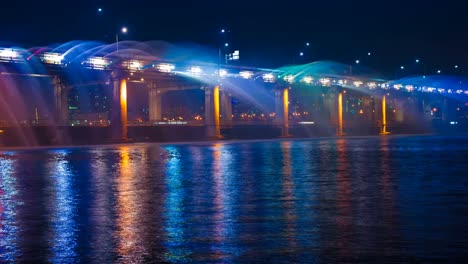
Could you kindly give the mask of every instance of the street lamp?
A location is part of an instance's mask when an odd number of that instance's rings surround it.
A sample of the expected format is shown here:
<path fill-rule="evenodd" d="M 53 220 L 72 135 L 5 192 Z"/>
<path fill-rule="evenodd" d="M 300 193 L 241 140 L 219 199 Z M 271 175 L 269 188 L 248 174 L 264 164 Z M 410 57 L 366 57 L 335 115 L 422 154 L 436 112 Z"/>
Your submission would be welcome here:
<path fill-rule="evenodd" d="M 119 32 L 117 32 L 116 35 L 116 48 L 118 52 L 119 49 Z M 120 31 L 122 32 L 120 33 L 126 34 L 128 32 L 128 28 L 126 27 L 122 27 Z"/>

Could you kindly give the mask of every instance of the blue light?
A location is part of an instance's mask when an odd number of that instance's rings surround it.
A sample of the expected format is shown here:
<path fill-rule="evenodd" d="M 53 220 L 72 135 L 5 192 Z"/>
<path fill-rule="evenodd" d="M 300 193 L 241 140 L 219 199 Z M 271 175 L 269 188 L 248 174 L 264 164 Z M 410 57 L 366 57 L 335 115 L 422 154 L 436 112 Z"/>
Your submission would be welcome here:
<path fill-rule="evenodd" d="M 419 63 L 419 59 L 416 59 L 415 62 L 418 63 Z"/>
<path fill-rule="evenodd" d="M 404 67 L 404 66 L 400 66 L 400 67 L 403 71 Z"/>
<path fill-rule="evenodd" d="M 225 33 L 225 29 L 221 29 L 221 33 Z"/>
<path fill-rule="evenodd" d="M 437 73 L 440 74 L 441 72 L 441 70 L 438 70 Z"/>
<path fill-rule="evenodd" d="M 98 12 L 102 12 L 102 8 L 98 8 Z"/>
<path fill-rule="evenodd" d="M 310 43 L 308 42 L 307 41 L 306 46 L 310 46 Z"/>
<path fill-rule="evenodd" d="M 227 43 L 225 43 L 224 46 L 227 47 L 230 45 Z"/>
<path fill-rule="evenodd" d="M 305 54 L 302 52 L 301 51 L 299 55 L 302 56 Z"/>
<path fill-rule="evenodd" d="M 358 60 L 356 60 L 355 63 L 358 64 L 361 62 Z"/>
<path fill-rule="evenodd" d="M 371 52 L 368 52 L 368 56 L 371 56 Z"/>
<path fill-rule="evenodd" d="M 458 65 L 455 65 L 454 68 L 458 68 Z"/>

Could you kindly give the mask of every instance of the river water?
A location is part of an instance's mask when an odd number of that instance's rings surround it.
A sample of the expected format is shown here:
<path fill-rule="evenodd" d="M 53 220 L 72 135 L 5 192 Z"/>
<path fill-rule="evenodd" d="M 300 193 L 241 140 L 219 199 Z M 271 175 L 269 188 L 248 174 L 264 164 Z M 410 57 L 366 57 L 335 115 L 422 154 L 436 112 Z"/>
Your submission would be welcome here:
<path fill-rule="evenodd" d="M 185 144 L 140 144 L 84 147 L 0 150 L 0 262 L 105 263 L 323 263 L 455 263 L 468 256 L 468 166 L 465 159 L 468 155 L 468 137 L 403 136 L 360 138 L 189 143 Z"/>

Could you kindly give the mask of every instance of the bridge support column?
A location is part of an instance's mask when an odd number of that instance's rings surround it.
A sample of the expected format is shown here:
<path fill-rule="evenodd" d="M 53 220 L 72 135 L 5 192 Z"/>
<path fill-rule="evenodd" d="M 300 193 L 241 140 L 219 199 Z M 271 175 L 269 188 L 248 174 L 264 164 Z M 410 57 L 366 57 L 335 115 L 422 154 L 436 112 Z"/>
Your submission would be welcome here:
<path fill-rule="evenodd" d="M 52 81 L 53 81 L 54 91 L 54 107 L 55 121 L 56 125 L 63 126 L 69 125 L 68 124 L 68 115 L 69 111 L 68 104 L 68 99 L 69 89 L 58 76 L 55 76 Z"/>
<path fill-rule="evenodd" d="M 447 122 L 450 116 L 449 114 L 449 110 L 447 98 L 444 98 L 442 104 L 442 120 L 443 122 Z"/>
<path fill-rule="evenodd" d="M 338 123 L 337 131 L 336 135 L 338 136 L 342 136 L 346 134 L 344 134 L 343 125 L 343 94 L 341 91 L 339 94 L 338 92 L 337 105 Z"/>
<path fill-rule="evenodd" d="M 149 120 L 152 124 L 156 121 L 158 121 L 162 120 L 162 104 L 161 98 L 162 94 L 161 90 L 160 90 L 156 88 L 156 84 L 152 81 L 149 86 Z"/>
<path fill-rule="evenodd" d="M 221 125 L 226 126 L 232 126 L 232 99 L 231 95 L 227 92 L 226 91 L 222 91 L 220 95 L 220 99 L 221 107 L 220 112 L 221 110 Z"/>
<path fill-rule="evenodd" d="M 390 133 L 390 132 L 387 131 L 387 113 L 386 102 L 386 98 L 385 94 L 382 98 L 381 105 L 381 112 L 382 116 L 381 121 L 381 130 L 380 134 L 382 135 L 386 135 Z"/>
<path fill-rule="evenodd" d="M 289 131 L 289 88 L 285 88 L 283 89 L 275 90 L 275 123 L 282 128 L 282 132 L 281 136 L 284 137 L 288 137 L 290 136 Z"/>
<path fill-rule="evenodd" d="M 113 76 L 112 82 L 113 88 L 112 100 L 111 117 L 111 122 L 112 136 L 113 140 L 120 141 L 128 141 L 127 118 L 127 80 L 118 76 Z"/>
<path fill-rule="evenodd" d="M 395 108 L 395 121 L 398 122 L 403 122 L 405 119 L 404 115 L 406 111 L 405 110 L 405 105 L 402 99 L 397 99 L 395 102 L 396 107 Z"/>
<path fill-rule="evenodd" d="M 205 90 L 205 118 L 206 134 L 208 138 L 213 138 L 217 139 L 222 138 L 220 131 L 220 101 L 219 94 L 220 96 L 219 86 L 215 86 L 214 88 L 206 87 Z"/>

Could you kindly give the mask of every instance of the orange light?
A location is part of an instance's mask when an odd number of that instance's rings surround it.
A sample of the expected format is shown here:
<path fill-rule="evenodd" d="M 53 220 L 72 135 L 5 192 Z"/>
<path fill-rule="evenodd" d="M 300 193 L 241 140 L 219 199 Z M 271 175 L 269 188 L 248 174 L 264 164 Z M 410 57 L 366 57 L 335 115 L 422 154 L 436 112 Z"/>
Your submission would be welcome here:
<path fill-rule="evenodd" d="M 213 94 L 214 98 L 214 117 L 216 132 L 216 136 L 219 137 L 221 136 L 220 129 L 220 101 L 219 86 L 215 86 Z"/>

